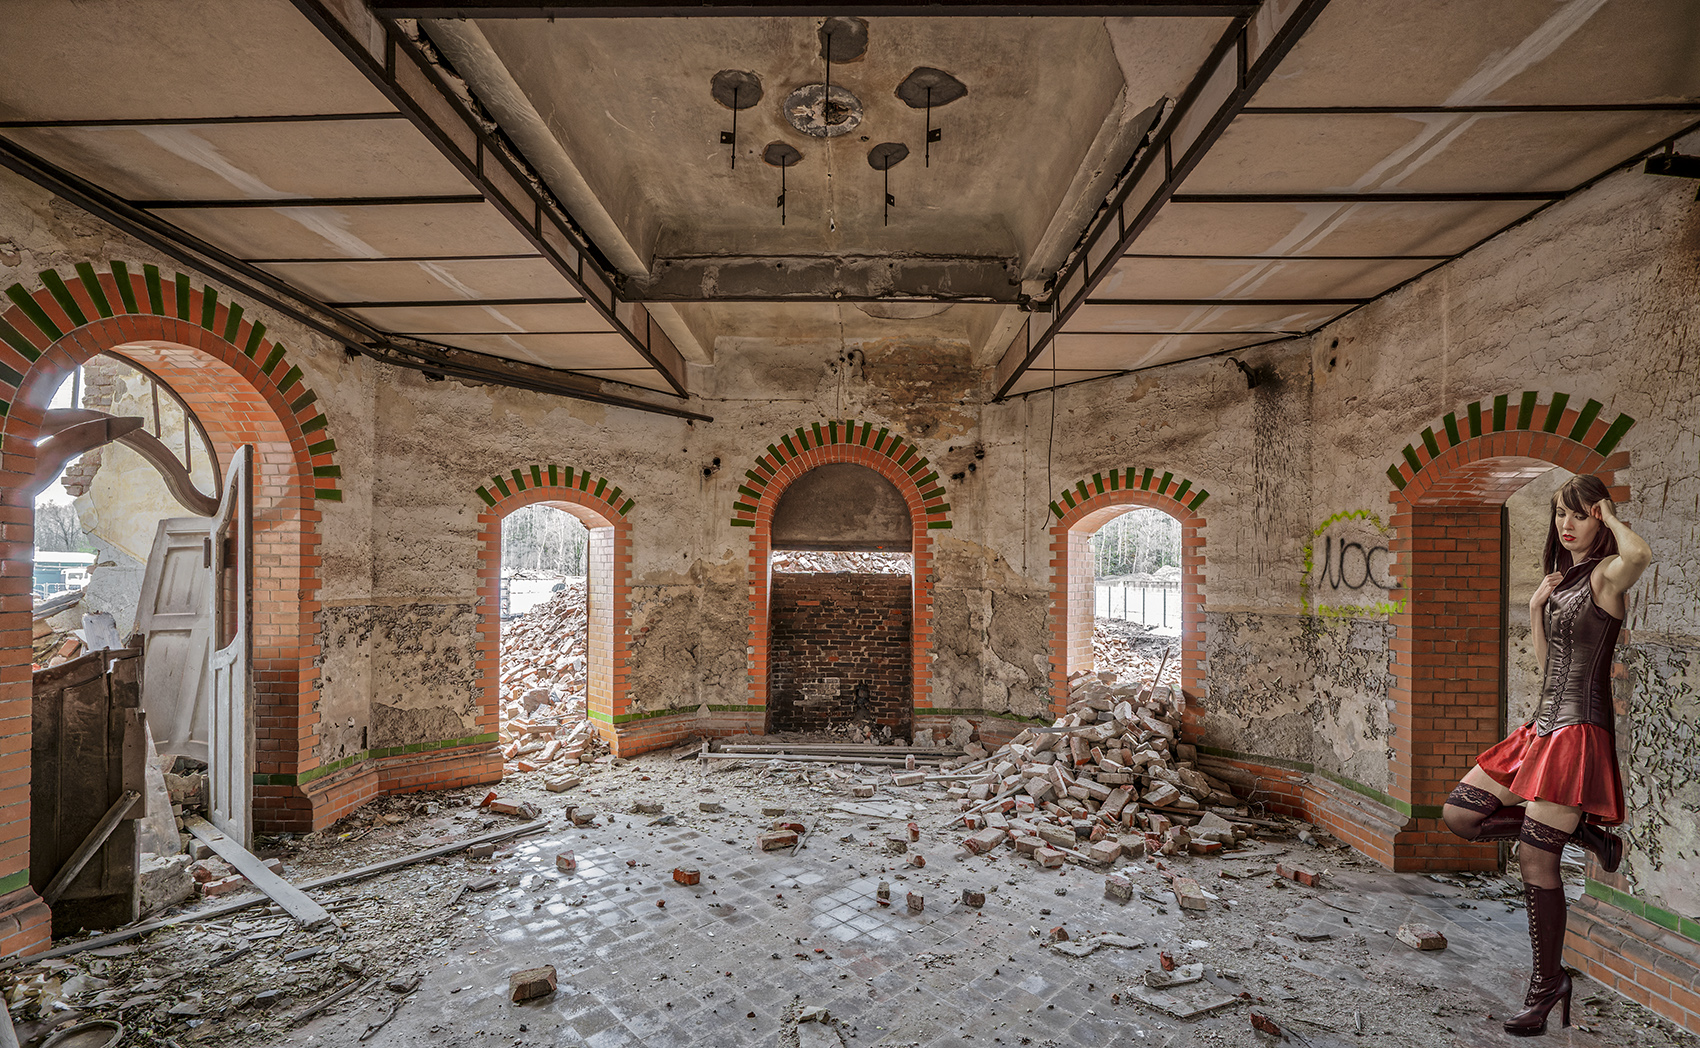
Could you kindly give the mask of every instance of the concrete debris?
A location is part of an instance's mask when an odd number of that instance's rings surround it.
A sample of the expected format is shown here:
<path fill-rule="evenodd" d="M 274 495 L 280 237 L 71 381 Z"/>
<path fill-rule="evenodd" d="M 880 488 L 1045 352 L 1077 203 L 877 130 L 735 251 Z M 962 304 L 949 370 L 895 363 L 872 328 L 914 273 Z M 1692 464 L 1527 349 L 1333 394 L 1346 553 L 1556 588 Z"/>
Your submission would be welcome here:
<path fill-rule="evenodd" d="M 1144 975 L 1145 985 L 1161 989 L 1198 982 L 1203 978 L 1203 963 L 1194 963 L 1186 965 L 1177 966 L 1172 970 L 1166 970 L 1161 967 L 1149 970 Z"/>
<path fill-rule="evenodd" d="M 1400 926 L 1396 934 L 1400 941 L 1416 949 L 1427 951 L 1443 950 L 1447 948 L 1448 942 L 1443 934 L 1431 927 L 1408 923 Z"/>
<path fill-rule="evenodd" d="M 585 587 L 583 578 L 563 580 L 563 589 L 522 616 L 505 622 L 501 631 L 499 691 L 501 699 L 499 740 L 508 772 L 530 771 L 554 765 L 575 765 L 586 763 L 607 749 L 587 718 L 585 690 L 588 670 Z"/>
<path fill-rule="evenodd" d="M 553 965 L 545 965 L 540 967 L 514 972 L 509 976 L 510 999 L 516 1003 L 548 996 L 557 990 L 557 974 Z"/>

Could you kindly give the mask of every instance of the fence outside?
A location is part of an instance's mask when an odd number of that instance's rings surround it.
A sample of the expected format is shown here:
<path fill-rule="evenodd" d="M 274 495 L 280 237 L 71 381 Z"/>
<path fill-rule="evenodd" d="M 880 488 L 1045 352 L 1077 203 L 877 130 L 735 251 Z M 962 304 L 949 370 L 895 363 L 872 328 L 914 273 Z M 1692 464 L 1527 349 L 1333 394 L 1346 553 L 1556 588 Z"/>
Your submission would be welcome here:
<path fill-rule="evenodd" d="M 1151 629 L 1164 630 L 1179 630 L 1181 623 L 1180 582 L 1121 580 L 1111 578 L 1097 580 L 1095 587 L 1095 617 L 1137 622 Z"/>

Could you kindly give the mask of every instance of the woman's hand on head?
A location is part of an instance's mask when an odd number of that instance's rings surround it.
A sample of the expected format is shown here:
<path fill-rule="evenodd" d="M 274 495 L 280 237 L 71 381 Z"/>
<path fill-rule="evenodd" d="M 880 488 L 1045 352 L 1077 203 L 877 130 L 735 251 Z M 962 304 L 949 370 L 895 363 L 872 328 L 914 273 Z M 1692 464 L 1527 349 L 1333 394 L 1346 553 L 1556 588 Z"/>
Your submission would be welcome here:
<path fill-rule="evenodd" d="M 1591 508 L 1591 514 L 1594 518 L 1606 523 L 1616 519 L 1615 505 L 1611 499 L 1607 498 L 1595 503 Z"/>
<path fill-rule="evenodd" d="M 1555 572 L 1544 577 L 1532 596 L 1530 603 L 1531 608 L 1537 610 L 1543 607 L 1546 602 L 1564 578 L 1564 572 Z"/>

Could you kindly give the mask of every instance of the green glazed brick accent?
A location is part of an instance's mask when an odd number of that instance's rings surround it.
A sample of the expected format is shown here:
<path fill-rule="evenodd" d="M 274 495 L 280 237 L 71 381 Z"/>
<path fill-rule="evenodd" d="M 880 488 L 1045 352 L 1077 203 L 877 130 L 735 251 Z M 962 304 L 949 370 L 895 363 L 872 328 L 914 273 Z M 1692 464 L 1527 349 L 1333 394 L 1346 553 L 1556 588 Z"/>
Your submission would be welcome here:
<path fill-rule="evenodd" d="M 1308 762 L 1266 756 L 1199 744 L 1197 748 L 1200 753 L 1235 760 L 1284 768 L 1310 775 L 1320 776 L 1398 812 L 1409 818 L 1438 819 L 1442 817 L 1442 805 L 1413 805 L 1393 797 L 1380 790 L 1346 776 L 1318 767 Z"/>
<path fill-rule="evenodd" d="M 1524 391 L 1516 395 L 1515 415 L 1511 414 L 1513 394 L 1502 394 L 1463 406 L 1466 425 L 1460 426 L 1458 411 L 1448 412 L 1441 421 L 1448 447 L 1456 446 L 1466 439 L 1507 431 L 1529 431 L 1533 425 L 1534 413 L 1540 402 L 1540 391 Z M 1561 429 L 1563 418 L 1572 397 L 1567 393 L 1554 391 L 1547 406 L 1539 431 L 1584 444 L 1591 428 L 1604 407 L 1598 400 L 1587 400 L 1568 430 Z M 1401 459 L 1388 468 L 1387 475 L 1397 490 L 1401 491 L 1444 451 L 1434 425 L 1421 430 L 1420 440 L 1427 457 L 1419 455 L 1413 443 L 1401 450 Z M 1591 450 L 1603 456 L 1611 455 L 1636 420 L 1620 413 Z"/>
<path fill-rule="evenodd" d="M 942 501 L 945 493 L 936 470 L 928 471 L 929 460 L 913 445 L 883 427 L 876 430 L 872 424 L 854 419 L 837 419 L 800 426 L 780 437 L 777 444 L 767 444 L 765 455 L 758 455 L 753 464 L 744 474 L 752 486 L 738 485 L 733 505 L 734 515 L 729 521 L 731 526 L 753 528 L 761 500 L 769 495 L 769 484 L 782 466 L 812 450 L 839 445 L 853 445 L 870 449 L 892 461 L 911 478 L 920 492 L 924 512 L 929 515 L 949 512 L 950 506 Z M 954 525 L 948 519 L 929 521 L 928 528 L 949 529 Z"/>
<path fill-rule="evenodd" d="M 1072 487 L 1063 489 L 1057 499 L 1048 503 L 1052 516 L 1060 521 L 1070 512 L 1085 505 L 1099 495 L 1138 490 L 1151 492 L 1173 500 L 1186 509 L 1197 511 L 1209 496 L 1209 491 L 1197 487 L 1190 478 L 1177 478 L 1173 472 L 1167 470 L 1158 476 L 1154 468 L 1145 468 L 1142 473 L 1137 467 L 1109 470 L 1107 486 L 1102 472 L 1096 472 L 1089 478 L 1076 481 Z"/>
<path fill-rule="evenodd" d="M 303 773 L 255 773 L 253 783 L 260 786 L 302 786 L 368 760 L 397 756 L 433 752 L 454 748 L 498 743 L 498 736 L 494 732 L 469 737 L 393 747 L 364 750 Z"/>
<path fill-rule="evenodd" d="M 165 300 L 166 276 L 155 264 L 141 266 L 146 303 L 137 298 L 130 269 L 125 262 L 114 260 L 108 265 L 118 298 L 116 305 L 101 283 L 99 274 L 90 262 L 74 263 L 71 277 L 49 269 L 38 274 L 42 285 L 75 328 L 122 314 L 165 316 L 192 323 L 193 287 L 189 274 L 175 273 L 169 278 L 175 301 L 168 311 Z M 53 342 L 69 334 L 58 327 L 32 293 L 21 284 L 12 284 L 4 293 L 40 332 L 37 338 L 0 319 L 0 339 L 33 364 Z M 246 309 L 238 303 L 225 302 L 226 316 L 220 333 L 216 323 L 221 294 L 212 286 L 202 286 L 198 326 L 221 337 L 235 347 Z M 299 385 L 289 408 L 292 414 L 298 414 L 318 402 L 317 393 L 301 384 L 305 372 L 291 364 L 275 388 L 279 395 Z M 253 360 L 265 342 L 265 324 L 252 322 L 242 353 Z M 262 368 L 269 377 L 284 363 L 287 351 L 282 344 L 272 344 Z M 0 381 L 17 388 L 25 376 L 0 363 Z M 321 440 L 307 449 L 314 457 L 335 453 L 335 441 Z M 300 427 L 303 436 L 326 427 L 326 417 L 322 413 Z M 315 497 L 340 502 L 341 494 L 334 487 L 317 489 Z M 75 293 L 80 286 L 98 317 L 91 318 Z M 11 397 L 0 395 L 0 418 L 9 414 Z M 321 478 L 340 478 L 340 472 L 322 472 L 322 468 L 314 473 Z"/>
<path fill-rule="evenodd" d="M 616 715 L 611 715 L 593 710 L 589 714 L 590 719 L 606 724 L 620 725 L 666 717 L 695 716 L 701 707 L 692 707 L 673 708 Z M 712 712 L 752 713 L 765 712 L 766 706 L 733 704 L 727 705 L 709 704 L 708 709 Z"/>
<path fill-rule="evenodd" d="M 475 494 L 487 507 L 495 508 L 500 500 L 528 490 L 567 489 L 586 492 L 620 517 L 626 516 L 636 501 L 630 497 L 622 499 L 623 489 L 603 477 L 595 477 L 592 491 L 593 475 L 586 470 L 558 464 L 531 464 L 511 469 L 506 476 L 493 476 L 489 484 L 476 487 Z"/>
<path fill-rule="evenodd" d="M 101 318 L 110 318 L 114 316 L 114 312 L 96 273 L 92 265 L 87 262 L 78 262 L 74 267 L 85 291 L 90 297 Z"/>
<path fill-rule="evenodd" d="M 19 871 L 0 880 L 0 894 L 7 894 L 21 889 L 29 885 L 29 873 L 28 869 Z"/>
<path fill-rule="evenodd" d="M 1590 879 L 1586 881 L 1585 893 L 1607 904 L 1648 921 L 1693 941 L 1700 942 L 1700 922 L 1657 906 L 1645 900 L 1618 890 L 1600 882 Z"/>

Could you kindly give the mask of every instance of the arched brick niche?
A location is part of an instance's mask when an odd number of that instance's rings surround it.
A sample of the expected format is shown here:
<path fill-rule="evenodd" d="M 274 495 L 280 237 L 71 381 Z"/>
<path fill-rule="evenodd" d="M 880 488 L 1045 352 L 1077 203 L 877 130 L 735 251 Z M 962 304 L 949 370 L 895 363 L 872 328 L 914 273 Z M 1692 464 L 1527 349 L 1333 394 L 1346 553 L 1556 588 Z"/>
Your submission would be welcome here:
<path fill-rule="evenodd" d="M 771 444 L 744 475 L 731 524 L 750 529 L 749 688 L 747 705 L 741 716 L 722 720 L 713 731 L 763 731 L 766 727 L 769 658 L 772 528 L 774 510 L 783 491 L 811 469 L 833 463 L 849 463 L 873 469 L 896 487 L 911 512 L 913 561 L 912 664 L 913 724 L 917 729 L 936 726 L 926 720 L 926 712 L 933 708 L 931 661 L 933 589 L 931 532 L 951 527 L 938 473 L 906 438 L 866 422 L 833 420 L 800 427 Z"/>
<path fill-rule="evenodd" d="M 481 503 L 478 578 L 479 618 L 478 662 L 479 729 L 494 741 L 499 719 L 500 575 L 502 520 L 519 508 L 542 503 L 576 516 L 588 529 L 588 655 L 587 708 L 591 722 L 618 755 L 642 751 L 634 742 L 637 731 L 628 688 L 630 645 L 630 528 L 627 516 L 635 501 L 605 478 L 569 466 L 536 464 L 513 470 L 476 490 Z M 501 778 L 501 754 L 486 747 L 495 760 L 495 778 Z"/>
<path fill-rule="evenodd" d="M 0 629 L 15 637 L 28 637 L 33 505 L 26 487 L 35 467 L 35 444 L 54 392 L 73 369 L 97 354 L 110 353 L 144 365 L 179 394 L 202 421 L 222 464 L 244 443 L 256 447 L 255 512 L 254 664 L 257 712 L 255 824 L 264 831 L 314 829 L 315 805 L 300 786 L 317 770 L 317 613 L 319 500 L 340 501 L 335 442 L 327 435 L 327 420 L 282 345 L 265 338 L 265 325 L 247 317 L 242 305 L 220 301 L 215 288 L 193 286 L 186 274 L 167 278 L 153 265 L 134 273 L 119 261 L 103 272 L 80 263 L 71 277 L 47 270 L 33 289 L 15 283 L 4 292 L 11 303 L 0 315 L 0 486 L 4 491 L 5 555 L 0 566 L 7 590 L 0 608 Z M 0 788 L 0 808 L 10 828 L 0 841 L 0 954 L 41 948 L 49 936 L 45 908 L 28 887 L 28 774 Z M 0 740 L 0 759 L 26 772 L 30 764 L 30 648 L 23 642 L 4 649 L 0 716 L 23 728 Z"/>
<path fill-rule="evenodd" d="M 1202 508 L 1210 494 L 1190 480 L 1153 468 L 1130 468 L 1097 473 L 1078 482 L 1050 504 L 1052 569 L 1051 650 L 1051 701 L 1054 715 L 1066 713 L 1069 675 L 1094 667 L 1095 572 L 1090 547 L 1091 536 L 1112 519 L 1136 508 L 1156 508 L 1176 519 L 1181 525 L 1182 555 L 1181 604 L 1182 628 L 1180 662 L 1182 692 L 1188 697 L 1184 727 L 1191 738 L 1196 738 L 1204 687 L 1203 609 L 1204 519 Z"/>
<path fill-rule="evenodd" d="M 1400 609 L 1394 616 L 1393 728 L 1389 794 L 1412 817 L 1379 857 L 1401 870 L 1492 869 L 1498 866 L 1498 845 L 1469 844 L 1450 834 L 1438 818 L 1452 785 L 1472 766 L 1477 754 L 1499 740 L 1504 698 L 1504 502 L 1529 480 L 1554 467 L 1602 476 L 1616 501 L 1628 500 L 1629 490 L 1616 482 L 1616 472 L 1629 464 L 1628 454 L 1615 450 L 1635 420 L 1621 413 L 1608 421 L 1598 400 L 1573 408 L 1567 395 L 1529 392 L 1496 396 L 1444 416 L 1439 426 L 1426 428 L 1387 473 L 1394 482 L 1391 551 L 1398 590 L 1391 596 Z"/>

